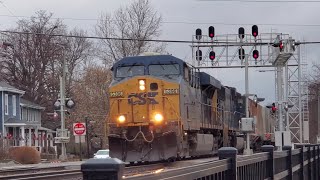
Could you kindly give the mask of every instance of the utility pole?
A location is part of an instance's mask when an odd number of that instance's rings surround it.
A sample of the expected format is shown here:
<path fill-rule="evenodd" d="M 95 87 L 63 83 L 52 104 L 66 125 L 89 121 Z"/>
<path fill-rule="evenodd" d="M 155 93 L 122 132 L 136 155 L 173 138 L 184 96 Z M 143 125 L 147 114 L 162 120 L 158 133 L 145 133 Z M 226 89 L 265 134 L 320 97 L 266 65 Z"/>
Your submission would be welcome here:
<path fill-rule="evenodd" d="M 65 90 L 66 72 L 66 61 L 64 57 L 62 67 L 62 76 L 60 78 L 60 97 L 61 105 L 60 103 L 61 121 L 61 137 L 66 137 L 65 128 Z M 66 155 L 66 145 L 63 141 L 61 144 L 61 154 L 60 158 L 63 160 L 65 160 L 67 156 Z"/>
<path fill-rule="evenodd" d="M 245 100 L 246 108 L 245 106 L 246 112 L 246 118 L 249 118 L 249 100 L 248 102 L 249 94 L 249 80 L 248 63 L 249 65 L 248 58 L 248 57 L 245 53 L 244 57 L 245 55 Z M 244 152 L 246 155 L 250 155 L 251 154 L 250 145 L 250 135 L 248 131 L 246 134 L 246 148 Z"/>
<path fill-rule="evenodd" d="M 90 151 L 89 147 L 90 149 L 89 144 L 89 137 L 90 133 L 89 132 L 89 127 L 88 118 L 86 115 L 85 120 L 87 132 L 86 135 L 87 149 L 87 158 L 89 159 L 90 158 L 90 154 L 89 149 Z"/>
<path fill-rule="evenodd" d="M 317 106 L 318 114 L 317 115 L 318 129 L 318 135 L 317 142 L 319 138 L 320 141 L 320 88 L 318 85 L 317 92 L 317 100 L 318 98 Z M 318 141 L 317 143 L 319 143 Z"/>

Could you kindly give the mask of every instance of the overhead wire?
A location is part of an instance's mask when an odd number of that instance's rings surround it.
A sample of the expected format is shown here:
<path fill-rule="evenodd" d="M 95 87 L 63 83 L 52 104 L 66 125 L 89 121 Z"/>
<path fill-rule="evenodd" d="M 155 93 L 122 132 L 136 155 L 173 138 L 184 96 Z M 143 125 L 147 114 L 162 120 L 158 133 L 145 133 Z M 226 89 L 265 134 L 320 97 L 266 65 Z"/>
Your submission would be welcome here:
<path fill-rule="evenodd" d="M 320 1 L 318 0 L 305 0 L 307 1 L 299 0 L 283 0 L 285 1 L 279 0 L 197 0 L 199 1 L 203 1 L 220 2 L 237 2 L 254 3 L 320 3 Z"/>
<path fill-rule="evenodd" d="M 21 20 L 6 6 L 3 2 L 4 1 L 0 1 L 0 2 L 2 5 L 4 7 L 8 10 L 10 14 L 13 14 L 11 15 L 17 19 L 17 20 Z"/>
<path fill-rule="evenodd" d="M 49 36 L 60 37 L 79 38 L 89 39 L 108 40 L 130 41 L 137 41 L 156 42 L 175 43 L 214 43 L 212 42 L 199 42 L 187 40 L 173 40 L 153 39 L 146 39 L 126 38 L 108 37 L 88 36 L 71 35 L 57 34 L 52 34 L 40 33 L 26 32 L 22 32 L 6 30 L 0 30 L 0 33 L 7 33 L 20 34 L 39 35 Z M 306 41 L 302 42 L 299 42 L 299 44 L 319 44 L 320 42 L 320 41 Z M 258 45 L 267 45 L 272 43 L 247 43 L 247 45 L 253 45 L 251 44 Z M 218 43 L 226 43 L 227 45 L 227 42 L 215 42 Z"/>
<path fill-rule="evenodd" d="M 242 26 L 251 25 L 253 24 L 245 23 L 233 23 L 215 22 L 199 22 L 181 21 L 162 21 L 159 23 L 166 24 L 178 24 L 197 25 L 208 25 L 212 24 L 221 25 L 226 25 L 235 26 L 237 25 Z M 265 26 L 285 26 L 304 27 L 320 27 L 320 24 L 298 24 L 272 23 L 266 23 L 262 24 L 260 23 L 256 23 L 256 25 Z M 100 19 L 94 18 L 81 18 L 63 17 L 50 17 L 53 19 L 69 20 L 78 21 L 97 21 Z M 31 16 L 20 16 L 12 15 L 0 14 L 0 17 L 8 17 L 19 18 L 17 17 L 26 18 L 31 18 Z M 117 20 L 109 20 L 114 22 Z"/>

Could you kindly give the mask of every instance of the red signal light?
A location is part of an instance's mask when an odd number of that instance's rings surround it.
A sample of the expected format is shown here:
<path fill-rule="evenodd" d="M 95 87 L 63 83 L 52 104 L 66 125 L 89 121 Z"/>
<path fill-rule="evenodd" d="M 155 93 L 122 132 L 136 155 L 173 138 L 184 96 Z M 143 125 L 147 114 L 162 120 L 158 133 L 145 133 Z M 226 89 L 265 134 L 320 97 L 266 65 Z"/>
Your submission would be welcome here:
<path fill-rule="evenodd" d="M 253 57 L 254 59 L 258 59 L 259 55 L 259 51 L 258 50 L 254 50 L 253 53 Z"/>
<path fill-rule="evenodd" d="M 274 114 L 277 110 L 276 105 L 275 107 L 275 103 L 272 103 L 272 105 L 271 109 Z"/>
<path fill-rule="evenodd" d="M 209 58 L 212 60 L 216 59 L 215 58 L 215 52 L 213 51 L 211 51 L 209 55 Z"/>
<path fill-rule="evenodd" d="M 208 30 L 209 32 L 209 37 L 212 38 L 214 37 L 215 33 L 215 28 L 212 26 L 210 26 Z"/>
<path fill-rule="evenodd" d="M 252 28 L 252 34 L 255 38 L 258 34 L 258 26 L 257 25 L 253 25 Z"/>
<path fill-rule="evenodd" d="M 280 51 L 282 51 L 284 46 L 283 47 L 283 42 L 281 40 L 279 44 Z"/>

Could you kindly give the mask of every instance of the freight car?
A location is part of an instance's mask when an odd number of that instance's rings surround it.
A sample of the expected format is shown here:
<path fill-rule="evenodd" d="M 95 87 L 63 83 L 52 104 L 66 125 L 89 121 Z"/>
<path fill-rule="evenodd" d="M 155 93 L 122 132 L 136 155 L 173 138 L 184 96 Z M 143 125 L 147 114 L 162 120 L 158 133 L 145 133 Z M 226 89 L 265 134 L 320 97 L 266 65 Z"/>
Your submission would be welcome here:
<path fill-rule="evenodd" d="M 245 98 L 232 87 L 223 86 L 220 81 L 206 73 L 189 65 L 182 60 L 170 55 L 151 55 L 143 56 L 125 57 L 114 64 L 112 68 L 113 75 L 113 79 L 109 89 L 109 99 L 110 112 L 107 120 L 110 155 L 127 162 L 156 161 L 215 154 L 220 147 L 225 146 L 229 146 L 238 147 L 239 150 L 243 149 L 243 137 L 239 136 L 239 121 L 245 114 Z M 260 119 L 265 118 L 261 116 Z"/>

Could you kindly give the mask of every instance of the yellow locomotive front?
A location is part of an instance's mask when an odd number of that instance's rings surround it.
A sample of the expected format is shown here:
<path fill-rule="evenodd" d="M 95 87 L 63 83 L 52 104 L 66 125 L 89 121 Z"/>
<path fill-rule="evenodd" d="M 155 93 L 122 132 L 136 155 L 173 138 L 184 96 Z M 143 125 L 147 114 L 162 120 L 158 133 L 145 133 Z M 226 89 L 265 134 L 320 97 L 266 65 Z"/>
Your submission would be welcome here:
<path fill-rule="evenodd" d="M 127 162 L 146 161 L 156 161 L 176 157 L 178 152 L 177 143 L 179 138 L 177 136 L 181 130 L 180 126 L 180 104 L 179 106 L 180 91 L 179 84 L 181 80 L 181 75 L 183 71 L 183 62 L 178 60 L 172 56 L 164 55 L 146 56 L 126 57 L 117 62 L 113 67 L 113 80 L 109 90 L 109 99 L 110 112 L 108 118 L 108 132 L 110 155 Z"/>

